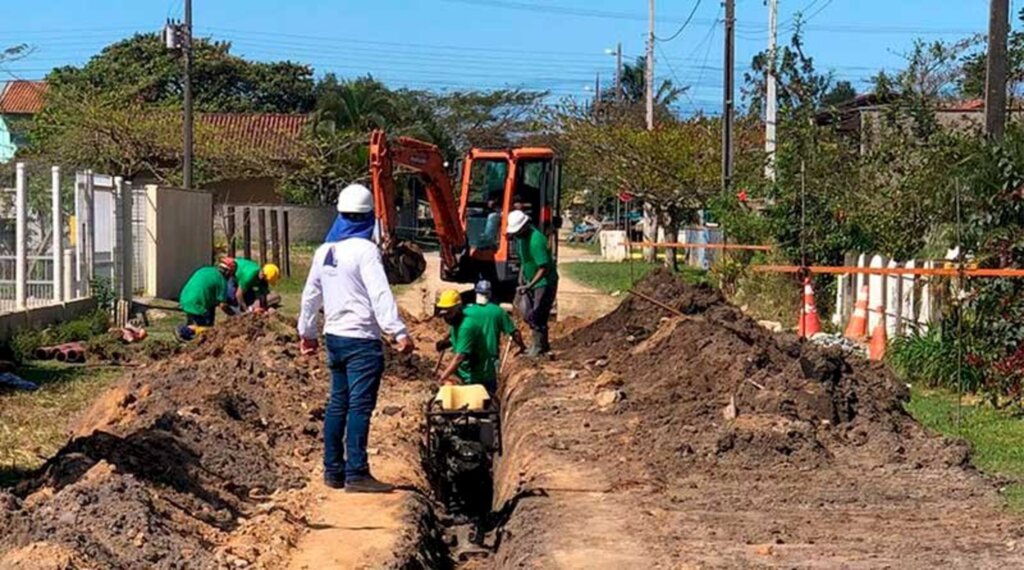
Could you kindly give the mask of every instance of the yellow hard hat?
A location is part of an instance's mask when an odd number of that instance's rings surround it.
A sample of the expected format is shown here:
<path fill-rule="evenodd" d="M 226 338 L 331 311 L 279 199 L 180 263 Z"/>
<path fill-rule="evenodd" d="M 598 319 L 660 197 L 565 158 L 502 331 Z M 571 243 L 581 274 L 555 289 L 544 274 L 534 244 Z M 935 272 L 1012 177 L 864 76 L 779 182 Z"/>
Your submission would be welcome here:
<path fill-rule="evenodd" d="M 449 289 L 441 292 L 435 306 L 440 310 L 450 309 L 457 306 L 461 303 L 461 297 L 458 291 Z"/>
<path fill-rule="evenodd" d="M 268 263 L 263 266 L 262 270 L 264 277 L 268 283 L 272 285 L 276 283 L 280 276 L 280 270 L 277 265 L 272 263 Z"/>

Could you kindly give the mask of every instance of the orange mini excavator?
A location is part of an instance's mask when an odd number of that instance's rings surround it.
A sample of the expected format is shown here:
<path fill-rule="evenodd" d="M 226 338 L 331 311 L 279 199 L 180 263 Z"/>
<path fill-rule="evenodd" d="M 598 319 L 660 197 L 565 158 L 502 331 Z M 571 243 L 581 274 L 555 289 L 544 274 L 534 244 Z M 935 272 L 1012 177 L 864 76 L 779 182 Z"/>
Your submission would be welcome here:
<path fill-rule="evenodd" d="M 561 223 L 558 211 L 560 192 L 560 165 L 552 149 L 525 147 L 497 150 L 471 149 L 456 166 L 458 194 L 438 146 L 407 137 L 389 140 L 383 131 L 376 130 L 371 135 L 369 156 L 376 215 L 380 226 L 380 244 L 391 283 L 412 283 L 426 270 L 423 254 L 415 244 L 397 240 L 398 217 L 394 175 L 396 164 L 417 174 L 423 179 L 440 247 L 441 279 L 452 282 L 473 283 L 483 278 L 491 281 L 496 299 L 511 300 L 520 274 L 515 245 L 505 234 L 507 213 L 515 209 L 523 210 L 552 243 L 552 251 L 557 251 L 557 231 Z"/>

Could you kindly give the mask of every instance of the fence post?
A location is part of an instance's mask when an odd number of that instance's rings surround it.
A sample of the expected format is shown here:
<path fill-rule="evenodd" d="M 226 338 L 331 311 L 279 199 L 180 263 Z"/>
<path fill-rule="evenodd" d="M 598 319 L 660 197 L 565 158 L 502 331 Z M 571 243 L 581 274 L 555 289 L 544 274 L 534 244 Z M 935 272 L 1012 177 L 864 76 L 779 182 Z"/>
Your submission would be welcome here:
<path fill-rule="evenodd" d="M 283 254 L 284 270 L 285 276 L 291 277 L 290 252 L 289 211 L 283 208 L 282 213 Z"/>
<path fill-rule="evenodd" d="M 125 300 L 131 300 L 134 292 L 133 281 L 133 252 L 134 246 L 132 238 L 132 196 L 130 185 L 126 187 L 122 177 L 115 177 L 114 182 L 117 195 L 120 225 L 119 239 L 121 248 L 119 249 L 121 270 L 119 289 L 119 298 Z"/>
<path fill-rule="evenodd" d="M 85 199 L 86 222 L 84 227 L 85 231 L 84 234 L 86 242 L 83 252 L 84 260 L 78 260 L 79 265 L 84 262 L 86 271 L 85 280 L 85 285 L 82 289 L 91 293 L 92 283 L 95 277 L 95 207 L 94 174 L 92 170 L 86 170 Z"/>
<path fill-rule="evenodd" d="M 59 303 L 64 300 L 63 287 L 63 224 L 61 193 L 60 185 L 61 179 L 60 166 L 53 166 L 51 170 L 52 194 L 52 249 L 53 271 L 52 277 L 53 295 L 53 300 Z"/>
<path fill-rule="evenodd" d="M 280 265 L 280 254 L 281 248 L 279 214 L 280 210 L 275 208 L 270 211 L 270 218 L 271 250 L 271 256 L 272 262 L 276 265 Z"/>
<path fill-rule="evenodd" d="M 259 262 L 261 266 L 267 263 L 267 236 L 266 213 L 266 208 L 257 208 L 258 230 L 258 242 Z"/>
<path fill-rule="evenodd" d="M 226 205 L 224 209 L 225 215 L 227 239 L 228 240 L 227 253 L 229 257 L 236 257 L 236 238 L 235 234 L 236 230 L 235 207 Z"/>
<path fill-rule="evenodd" d="M 252 247 L 251 240 L 252 236 L 251 225 L 251 207 L 247 206 L 243 208 L 243 216 L 242 220 L 243 228 L 243 252 L 246 259 L 252 259 Z"/>
<path fill-rule="evenodd" d="M 16 189 L 15 200 L 16 234 L 15 301 L 16 309 L 23 311 L 26 307 L 26 182 L 25 164 L 20 162 L 16 164 Z"/>
<path fill-rule="evenodd" d="M 63 250 L 63 258 L 64 262 L 63 269 L 63 283 L 64 299 L 67 301 L 73 300 L 76 296 L 73 282 L 72 261 L 75 254 L 75 250 L 71 248 Z"/>

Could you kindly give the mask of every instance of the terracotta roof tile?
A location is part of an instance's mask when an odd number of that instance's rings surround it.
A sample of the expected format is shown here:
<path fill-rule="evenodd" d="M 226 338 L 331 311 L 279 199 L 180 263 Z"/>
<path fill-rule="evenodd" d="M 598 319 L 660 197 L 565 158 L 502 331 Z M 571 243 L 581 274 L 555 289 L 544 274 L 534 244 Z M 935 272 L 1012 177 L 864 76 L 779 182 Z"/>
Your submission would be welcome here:
<path fill-rule="evenodd" d="M 49 86 L 44 82 L 17 80 L 6 83 L 0 95 L 0 113 L 9 114 L 36 114 L 42 110 L 44 96 Z"/>
<path fill-rule="evenodd" d="M 311 117 L 307 115 L 279 114 L 244 114 L 222 113 L 204 113 L 197 116 L 200 122 L 216 131 L 221 140 L 235 144 L 242 144 L 266 151 L 277 157 L 288 158 L 295 154 L 304 128 L 310 123 Z"/>

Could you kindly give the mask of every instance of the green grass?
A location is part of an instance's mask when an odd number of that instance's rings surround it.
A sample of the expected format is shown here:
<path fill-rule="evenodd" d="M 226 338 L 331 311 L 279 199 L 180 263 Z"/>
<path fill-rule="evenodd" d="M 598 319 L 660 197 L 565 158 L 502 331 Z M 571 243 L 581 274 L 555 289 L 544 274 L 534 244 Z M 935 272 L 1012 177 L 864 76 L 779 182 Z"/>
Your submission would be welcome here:
<path fill-rule="evenodd" d="M 40 389 L 34 392 L 16 392 L 0 394 L 0 455 L 0 487 L 14 482 L 19 473 L 39 466 L 45 458 L 57 451 L 66 441 L 67 421 L 92 403 L 123 371 L 113 367 L 93 367 L 66 365 L 53 361 L 33 363 L 19 367 L 17 375 L 40 385 Z"/>
<path fill-rule="evenodd" d="M 907 410 L 923 425 L 946 436 L 963 438 L 971 443 L 974 451 L 972 460 L 975 466 L 990 474 L 1017 479 L 1015 483 L 1007 487 L 1004 494 L 1008 507 L 1015 512 L 1024 513 L 1024 422 L 1019 416 L 981 404 L 963 405 L 961 409 L 961 421 L 958 429 L 956 395 L 944 390 L 919 389 L 915 388 Z"/>
<path fill-rule="evenodd" d="M 642 279 L 658 265 L 641 262 L 633 262 L 632 265 L 628 262 L 571 262 L 559 265 L 559 270 L 572 279 L 605 293 L 622 292 L 630 288 L 634 282 Z M 684 266 L 680 266 L 679 276 L 685 282 L 694 284 L 707 281 L 707 272 Z"/>

